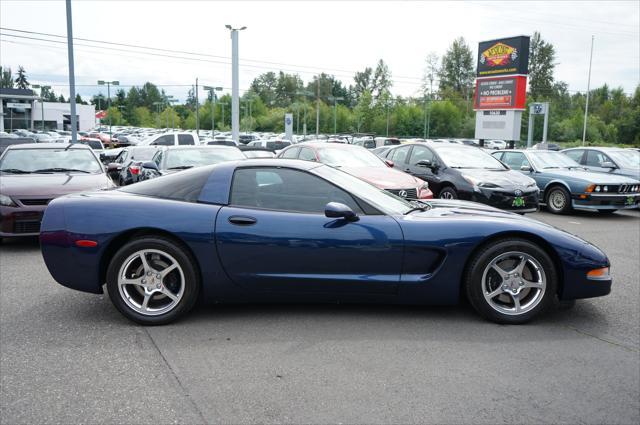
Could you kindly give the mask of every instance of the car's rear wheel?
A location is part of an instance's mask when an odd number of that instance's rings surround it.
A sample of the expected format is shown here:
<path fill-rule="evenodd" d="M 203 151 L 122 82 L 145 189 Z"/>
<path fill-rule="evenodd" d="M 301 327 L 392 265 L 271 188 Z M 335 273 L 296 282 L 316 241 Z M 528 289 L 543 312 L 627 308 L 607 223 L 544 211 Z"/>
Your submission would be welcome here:
<path fill-rule="evenodd" d="M 552 261 L 547 253 L 537 245 L 524 239 L 506 239 L 491 244 L 480 251 L 471 261 L 466 273 L 465 284 L 467 297 L 476 311 L 488 320 L 504 324 L 519 324 L 527 322 L 554 303 L 556 294 L 557 280 L 557 273 Z"/>
<path fill-rule="evenodd" d="M 551 212 L 555 214 L 563 214 L 568 212 L 572 209 L 571 204 L 571 198 L 570 194 L 564 187 L 560 186 L 555 186 L 550 189 L 547 195 L 546 204 L 547 202 L 547 209 Z"/>
<path fill-rule="evenodd" d="M 167 238 L 145 236 L 127 243 L 114 255 L 107 269 L 107 289 L 111 300 L 117 309 L 130 320 L 146 325 L 161 325 L 174 321 L 192 309 L 197 299 L 200 285 L 194 259 L 182 246 Z"/>
<path fill-rule="evenodd" d="M 457 199 L 458 197 L 456 190 L 452 187 L 448 186 L 442 189 L 439 194 L 439 198 L 442 199 Z"/>

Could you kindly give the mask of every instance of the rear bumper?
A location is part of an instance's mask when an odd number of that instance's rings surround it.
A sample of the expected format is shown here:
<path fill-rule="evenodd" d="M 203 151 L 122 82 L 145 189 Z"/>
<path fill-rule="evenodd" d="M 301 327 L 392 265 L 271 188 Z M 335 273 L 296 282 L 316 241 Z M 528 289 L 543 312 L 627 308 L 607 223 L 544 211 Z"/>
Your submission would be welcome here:
<path fill-rule="evenodd" d="M 632 193 L 628 194 L 588 194 L 574 195 L 572 198 L 572 205 L 574 209 L 595 210 L 607 210 L 630 209 L 639 208 L 640 204 L 640 193 Z M 583 196 L 586 198 L 581 198 Z"/>

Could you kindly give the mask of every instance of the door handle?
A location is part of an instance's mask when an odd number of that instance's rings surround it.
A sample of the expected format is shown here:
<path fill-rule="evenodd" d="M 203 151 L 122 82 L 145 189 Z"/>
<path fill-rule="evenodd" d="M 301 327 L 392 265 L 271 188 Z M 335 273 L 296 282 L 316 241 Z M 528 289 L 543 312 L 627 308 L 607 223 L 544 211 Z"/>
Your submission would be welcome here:
<path fill-rule="evenodd" d="M 238 225 L 246 226 L 255 224 L 257 221 L 255 218 L 246 216 L 232 216 L 228 218 L 228 220 L 231 224 Z"/>

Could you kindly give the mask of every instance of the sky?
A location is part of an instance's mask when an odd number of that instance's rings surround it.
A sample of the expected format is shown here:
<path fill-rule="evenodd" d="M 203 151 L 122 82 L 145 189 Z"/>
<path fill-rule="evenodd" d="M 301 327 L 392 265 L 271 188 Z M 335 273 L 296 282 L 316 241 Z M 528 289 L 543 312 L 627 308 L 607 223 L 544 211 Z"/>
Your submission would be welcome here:
<path fill-rule="evenodd" d="M 321 72 L 332 74 L 349 86 L 355 72 L 374 66 L 382 57 L 391 70 L 394 95 L 411 96 L 419 93 L 427 55 L 432 51 L 441 56 L 456 37 L 463 36 L 476 56 L 478 42 L 516 35 L 532 35 L 535 30 L 556 47 L 556 79 L 568 83 L 570 91 L 585 91 L 587 87 L 591 35 L 595 36 L 591 88 L 607 84 L 632 93 L 640 82 L 640 1 L 252 1 L 90 1 L 72 0 L 77 92 L 86 97 L 104 90 L 96 86 L 96 80 L 117 80 L 125 88 L 151 81 L 182 102 L 198 77 L 200 85 L 220 86 L 229 92 L 231 84 L 231 39 L 225 25 L 248 28 L 240 33 L 240 90 L 246 90 L 255 76 L 268 71 L 298 73 L 305 83 Z M 0 8 L 0 64 L 16 72 L 19 65 L 25 67 L 30 83 L 51 85 L 56 92 L 68 95 L 65 1 L 1 0 Z M 88 40 L 141 46 L 166 50 L 151 50 L 111 44 L 100 44 Z M 51 34 L 64 37 L 19 32 L 14 30 Z"/>

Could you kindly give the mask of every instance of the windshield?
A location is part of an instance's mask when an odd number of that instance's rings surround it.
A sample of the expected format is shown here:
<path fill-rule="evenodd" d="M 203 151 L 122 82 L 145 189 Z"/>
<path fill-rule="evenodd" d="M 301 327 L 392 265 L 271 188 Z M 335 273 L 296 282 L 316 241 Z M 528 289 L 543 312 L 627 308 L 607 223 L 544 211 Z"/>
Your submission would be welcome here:
<path fill-rule="evenodd" d="M 365 149 L 344 149 L 322 148 L 318 150 L 320 162 L 335 167 L 386 167 L 386 164 L 380 160 L 380 158 Z"/>
<path fill-rule="evenodd" d="M 158 150 L 159 149 L 153 148 L 149 148 L 143 147 L 141 148 L 136 148 L 131 150 L 131 159 L 142 161 L 151 160 L 155 154 Z"/>
<path fill-rule="evenodd" d="M 453 168 L 489 169 L 494 169 L 502 170 L 507 169 L 502 163 L 492 156 L 478 148 L 471 148 L 447 146 L 439 146 L 435 150 L 446 165 Z"/>
<path fill-rule="evenodd" d="M 238 150 L 234 148 L 205 148 L 201 149 L 198 148 L 194 149 L 188 149 L 168 150 L 166 153 L 166 169 L 179 168 L 194 167 L 219 163 L 220 162 L 245 159 L 246 157 Z"/>
<path fill-rule="evenodd" d="M 617 164 L 623 168 L 640 168 L 640 152 L 630 149 L 624 150 L 606 151 L 606 152 Z"/>
<path fill-rule="evenodd" d="M 378 188 L 358 178 L 334 168 L 321 166 L 313 169 L 318 175 L 334 183 L 352 194 L 368 203 L 375 208 L 389 215 L 402 215 L 414 207 L 414 206 L 405 200 L 386 191 Z"/>
<path fill-rule="evenodd" d="M 89 149 L 83 149 L 47 148 L 45 149 L 18 149 L 8 150 L 0 162 L 0 171 L 17 173 L 22 172 L 62 172 L 71 170 L 80 172 L 97 173 L 102 171 L 102 165 Z"/>
<path fill-rule="evenodd" d="M 558 168 L 568 168 L 575 167 L 582 168 L 582 166 L 566 155 L 562 153 L 554 151 L 545 151 L 535 152 L 531 151 L 529 154 L 530 158 L 536 167 L 541 169 Z"/>

